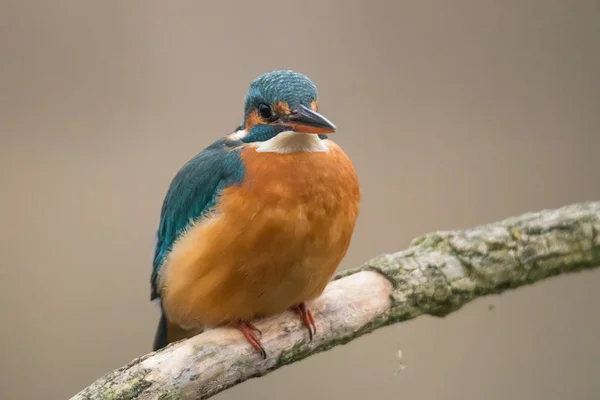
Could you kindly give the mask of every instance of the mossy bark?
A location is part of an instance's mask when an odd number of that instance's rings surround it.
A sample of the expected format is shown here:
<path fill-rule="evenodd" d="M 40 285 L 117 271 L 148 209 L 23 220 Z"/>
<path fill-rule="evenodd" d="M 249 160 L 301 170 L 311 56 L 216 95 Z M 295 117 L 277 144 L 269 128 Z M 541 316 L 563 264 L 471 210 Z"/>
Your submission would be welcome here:
<path fill-rule="evenodd" d="M 380 255 L 358 268 L 339 273 L 321 297 L 310 305 L 321 333 L 311 342 L 307 339 L 305 330 L 292 312 L 257 321 L 256 325 L 264 332 L 261 340 L 269 355 L 268 360 L 261 360 L 234 329 L 222 328 L 209 331 L 188 340 L 173 344 L 160 351 L 146 355 L 104 376 L 72 398 L 76 400 L 109 399 L 205 399 L 248 379 L 264 375 L 278 368 L 352 340 L 383 326 L 410 319 L 422 314 L 445 316 L 476 298 L 531 284 L 549 277 L 600 266 L 600 201 L 526 214 L 499 222 L 463 231 L 436 232 L 415 239 L 408 249 L 392 254 Z"/>

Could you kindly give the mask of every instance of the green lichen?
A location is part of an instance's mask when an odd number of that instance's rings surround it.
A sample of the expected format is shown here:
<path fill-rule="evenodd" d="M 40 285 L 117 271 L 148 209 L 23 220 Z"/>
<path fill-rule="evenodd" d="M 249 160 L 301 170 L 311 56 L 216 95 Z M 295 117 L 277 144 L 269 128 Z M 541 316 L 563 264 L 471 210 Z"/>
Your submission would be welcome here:
<path fill-rule="evenodd" d="M 163 393 L 159 395 L 158 400 L 183 400 L 184 398 L 178 390 L 172 390 Z"/>
<path fill-rule="evenodd" d="M 280 356 L 277 364 L 282 366 L 290 363 L 297 359 L 302 354 L 307 351 L 306 346 L 302 343 L 296 343 L 292 348 L 288 350 L 283 352 Z"/>
<path fill-rule="evenodd" d="M 142 370 L 128 377 L 128 379 L 124 381 L 108 378 L 107 379 L 107 385 L 92 395 L 88 394 L 85 398 L 103 400 L 134 400 L 146 389 L 153 384 L 145 379 L 145 378 L 149 371 L 147 370 Z M 113 372 L 112 377 L 116 378 L 117 374 Z"/>
<path fill-rule="evenodd" d="M 411 241 L 410 247 L 419 247 L 434 248 L 443 240 L 443 236 L 439 233 L 430 233 L 423 235 L 416 238 Z"/>
<path fill-rule="evenodd" d="M 238 369 L 242 371 L 252 369 L 254 365 L 254 360 L 253 360 L 249 358 L 241 358 L 235 362 L 232 367 L 234 369 Z"/>

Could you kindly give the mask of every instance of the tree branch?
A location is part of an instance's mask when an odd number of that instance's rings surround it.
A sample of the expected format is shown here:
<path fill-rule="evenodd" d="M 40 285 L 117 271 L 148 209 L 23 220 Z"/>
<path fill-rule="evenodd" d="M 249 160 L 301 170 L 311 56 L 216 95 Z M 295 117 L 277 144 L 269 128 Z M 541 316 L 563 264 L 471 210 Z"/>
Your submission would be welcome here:
<path fill-rule="evenodd" d="M 250 378 L 262 376 L 278 368 L 301 360 L 311 355 L 348 342 L 375 329 L 424 314 L 444 316 L 476 298 L 530 284 L 555 275 L 569 273 L 600 265 L 600 202 L 573 204 L 559 209 L 526 214 L 499 222 L 463 231 L 439 232 L 416 238 L 408 249 L 397 253 L 378 256 L 359 268 L 340 272 L 321 297 L 309 305 L 317 323 L 317 334 L 311 343 L 299 318 L 291 312 L 257 321 L 256 325 L 263 333 L 261 340 L 269 357 L 263 361 L 235 328 L 217 328 L 134 360 L 129 364 L 104 376 L 74 396 L 71 400 L 114 399 L 205 399 Z"/>

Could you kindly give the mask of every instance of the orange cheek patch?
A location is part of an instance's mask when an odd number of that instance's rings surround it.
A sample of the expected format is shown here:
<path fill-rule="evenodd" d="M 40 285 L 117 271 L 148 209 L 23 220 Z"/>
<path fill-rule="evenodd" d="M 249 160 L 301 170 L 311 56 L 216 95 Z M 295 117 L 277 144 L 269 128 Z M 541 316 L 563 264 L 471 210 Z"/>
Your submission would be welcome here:
<path fill-rule="evenodd" d="M 276 114 L 279 115 L 289 115 L 290 113 L 290 108 L 288 102 L 278 101 L 273 105 L 273 109 Z"/>
<path fill-rule="evenodd" d="M 318 99 L 314 99 L 311 103 L 311 107 L 312 111 L 317 112 L 318 110 Z"/>
<path fill-rule="evenodd" d="M 264 123 L 261 117 L 259 116 L 257 111 L 256 110 L 251 112 L 248 116 L 246 120 L 245 128 L 248 133 L 252 127 L 258 124 L 263 123 Z"/>

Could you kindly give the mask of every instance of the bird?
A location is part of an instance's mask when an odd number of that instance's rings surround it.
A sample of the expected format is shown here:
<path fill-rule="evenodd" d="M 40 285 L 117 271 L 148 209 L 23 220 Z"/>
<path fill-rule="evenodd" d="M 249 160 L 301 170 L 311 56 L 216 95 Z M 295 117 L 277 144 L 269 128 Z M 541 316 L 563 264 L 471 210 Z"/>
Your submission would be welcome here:
<path fill-rule="evenodd" d="M 227 326 L 237 328 L 256 352 L 265 360 L 267 355 L 260 338 L 262 333 L 253 323 L 256 319 L 293 310 L 301 320 L 311 341 L 317 332 L 314 318 L 306 304 L 321 295 L 345 256 L 350 245 L 359 212 L 361 193 L 356 171 L 349 157 L 330 137 L 337 127 L 319 111 L 319 96 L 315 85 L 305 74 L 283 69 L 264 73 L 250 83 L 245 96 L 242 123 L 228 133 L 222 135 L 184 164 L 172 179 L 163 201 L 156 233 L 151 276 L 151 301 L 160 303 L 160 317 L 154 338 L 153 352 L 212 328 Z"/>

